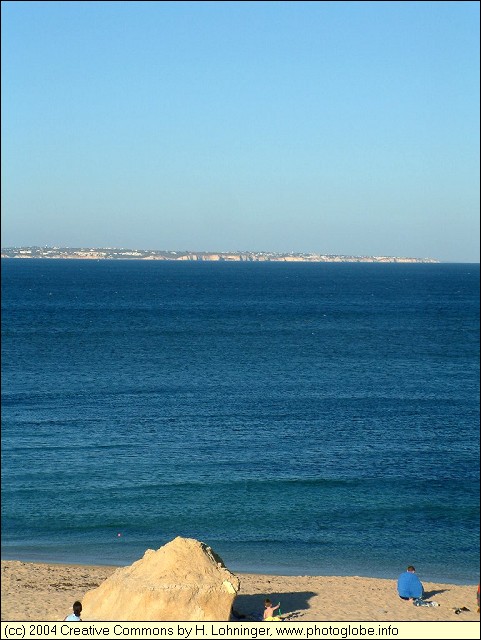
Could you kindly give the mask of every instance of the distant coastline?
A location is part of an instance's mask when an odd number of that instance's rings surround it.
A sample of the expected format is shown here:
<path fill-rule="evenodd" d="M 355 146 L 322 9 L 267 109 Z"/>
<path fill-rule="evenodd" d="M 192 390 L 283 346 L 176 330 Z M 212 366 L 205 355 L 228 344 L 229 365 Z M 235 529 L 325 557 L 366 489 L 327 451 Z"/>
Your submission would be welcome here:
<path fill-rule="evenodd" d="M 438 259 L 428 258 L 398 257 L 386 256 L 365 256 L 301 253 L 253 252 L 249 251 L 229 252 L 201 252 L 150 250 L 117 248 L 77 248 L 55 247 L 19 247 L 1 248 L 1 258 L 38 259 L 64 259 L 117 260 L 121 259 L 136 260 L 193 261 L 253 262 L 353 262 L 382 263 L 440 263 Z"/>

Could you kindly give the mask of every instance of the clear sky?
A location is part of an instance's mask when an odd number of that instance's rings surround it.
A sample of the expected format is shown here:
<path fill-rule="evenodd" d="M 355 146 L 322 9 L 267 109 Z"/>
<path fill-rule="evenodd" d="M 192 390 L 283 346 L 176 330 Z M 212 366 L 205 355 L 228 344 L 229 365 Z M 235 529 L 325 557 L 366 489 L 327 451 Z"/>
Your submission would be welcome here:
<path fill-rule="evenodd" d="M 479 2 L 49 2 L 2 2 L 2 246 L 80 246 L 202 251 L 233 251 L 238 250 L 430 257 L 444 261 L 479 262 Z"/>

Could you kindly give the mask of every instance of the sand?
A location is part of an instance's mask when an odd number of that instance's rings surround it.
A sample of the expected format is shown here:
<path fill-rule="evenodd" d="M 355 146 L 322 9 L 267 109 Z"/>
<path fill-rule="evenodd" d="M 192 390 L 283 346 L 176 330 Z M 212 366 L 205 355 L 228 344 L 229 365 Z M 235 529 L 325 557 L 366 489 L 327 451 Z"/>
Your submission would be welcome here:
<path fill-rule="evenodd" d="M 234 605 L 235 610 L 251 619 L 252 614 L 262 611 L 264 598 L 269 596 L 275 604 L 280 600 L 282 613 L 289 614 L 292 620 L 305 622 L 320 621 L 479 621 L 476 598 L 476 586 L 464 586 L 423 582 L 427 598 L 439 603 L 439 607 L 415 607 L 410 603 L 400 600 L 396 591 L 396 579 L 391 580 L 362 577 L 282 576 L 247 574 L 236 574 L 240 577 L 241 588 Z M 116 567 L 29 563 L 17 561 L 2 561 L 1 604 L 1 621 L 48 621 L 61 620 L 72 611 L 72 603 L 77 599 L 81 600 L 86 592 L 95 588 L 114 571 Z M 466 607 L 471 610 L 456 615 L 454 609 Z"/>

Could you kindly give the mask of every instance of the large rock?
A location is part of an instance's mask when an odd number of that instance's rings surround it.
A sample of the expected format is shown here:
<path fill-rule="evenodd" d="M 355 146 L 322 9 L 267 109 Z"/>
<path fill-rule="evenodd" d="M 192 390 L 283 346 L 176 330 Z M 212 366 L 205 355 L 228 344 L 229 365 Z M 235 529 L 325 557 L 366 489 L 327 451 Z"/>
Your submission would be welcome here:
<path fill-rule="evenodd" d="M 131 565 L 117 570 L 97 588 L 86 593 L 83 599 L 82 620 L 87 621 L 98 620 L 109 621 L 229 621 L 232 604 L 240 586 L 239 579 L 226 568 L 221 559 L 205 544 L 193 539 L 178 537 L 157 550 L 147 550 L 142 558 Z"/>

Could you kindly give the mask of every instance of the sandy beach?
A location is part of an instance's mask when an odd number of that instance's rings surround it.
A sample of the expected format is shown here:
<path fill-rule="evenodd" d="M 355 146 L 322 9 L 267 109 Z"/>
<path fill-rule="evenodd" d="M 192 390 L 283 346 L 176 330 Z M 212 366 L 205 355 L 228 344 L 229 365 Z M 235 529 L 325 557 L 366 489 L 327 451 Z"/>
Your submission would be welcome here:
<path fill-rule="evenodd" d="M 270 597 L 274 602 L 281 601 L 282 614 L 289 614 L 292 620 L 305 621 L 479 621 L 476 599 L 476 586 L 468 586 L 423 582 L 427 598 L 439 602 L 439 607 L 416 607 L 399 599 L 396 590 L 396 579 L 391 580 L 362 577 L 283 576 L 248 574 L 237 574 L 240 579 L 241 587 L 234 605 L 236 611 L 248 618 L 262 609 L 263 598 Z M 95 588 L 115 571 L 116 567 L 45 564 L 14 561 L 2 561 L 1 616 L 2 621 L 48 621 L 61 620 L 70 612 L 74 600 L 81 600 L 86 592 Z M 470 610 L 457 614 L 453 611 L 464 606 Z"/>

